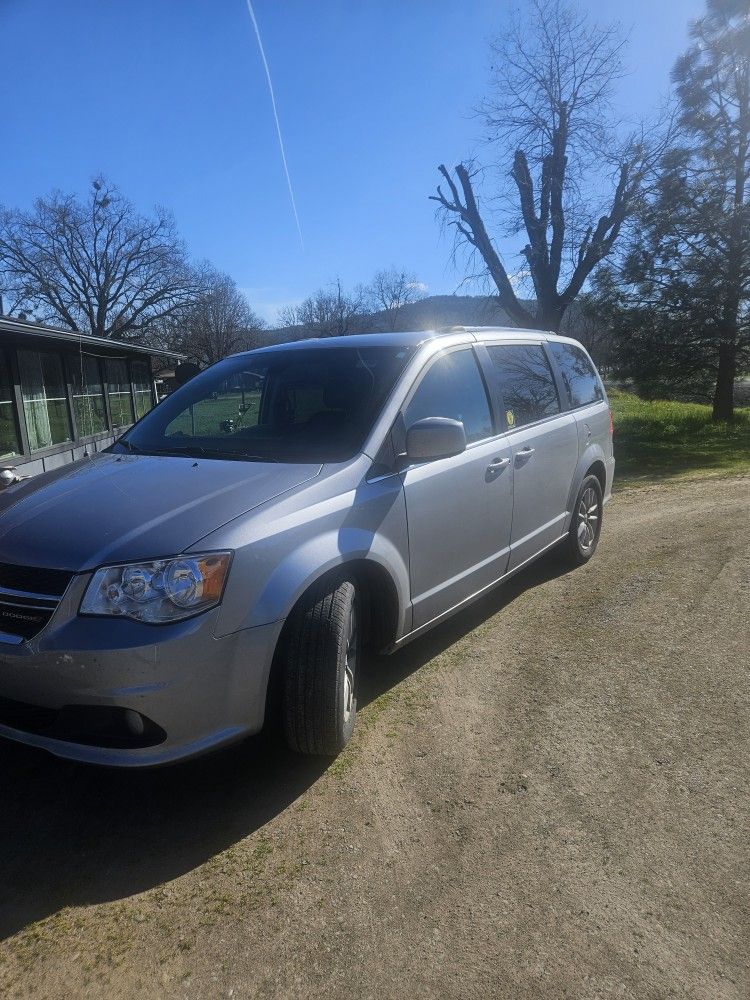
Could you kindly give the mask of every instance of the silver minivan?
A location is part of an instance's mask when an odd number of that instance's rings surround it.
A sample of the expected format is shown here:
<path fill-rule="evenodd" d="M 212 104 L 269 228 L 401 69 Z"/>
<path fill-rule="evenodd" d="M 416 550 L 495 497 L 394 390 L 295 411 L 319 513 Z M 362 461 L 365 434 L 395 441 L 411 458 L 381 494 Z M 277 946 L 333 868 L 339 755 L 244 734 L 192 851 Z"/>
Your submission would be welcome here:
<path fill-rule="evenodd" d="M 11 486 L 0 495 L 0 735 L 77 760 L 124 766 L 149 766 L 183 759 L 258 732 L 265 722 L 269 689 L 279 690 L 284 733 L 290 746 L 301 753 L 333 755 L 348 742 L 355 724 L 358 668 L 363 645 L 393 652 L 557 545 L 572 564 L 586 563 L 596 549 L 614 472 L 611 417 L 604 387 L 589 356 L 576 341 L 533 331 L 478 328 L 436 333 L 375 334 L 292 343 L 231 356 L 196 376 L 152 410 L 107 451 Z"/>

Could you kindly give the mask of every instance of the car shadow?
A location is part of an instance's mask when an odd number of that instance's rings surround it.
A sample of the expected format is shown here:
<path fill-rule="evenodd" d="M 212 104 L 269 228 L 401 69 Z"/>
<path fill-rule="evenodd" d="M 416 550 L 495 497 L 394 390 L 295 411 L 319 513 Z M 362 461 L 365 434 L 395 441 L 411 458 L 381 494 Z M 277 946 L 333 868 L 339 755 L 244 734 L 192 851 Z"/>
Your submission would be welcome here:
<path fill-rule="evenodd" d="M 184 764 L 151 771 L 117 771 L 61 761 L 45 753 L 8 742 L 0 743 L 0 797 L 3 819 L 0 830 L 0 937 L 4 938 L 66 906 L 86 905 L 119 899 L 156 887 L 185 873 L 254 832 L 285 810 L 321 777 L 330 761 L 300 757 L 289 752 L 274 733 Z M 567 570 L 549 555 L 460 613 L 390 657 L 372 656 L 363 665 L 358 703 L 363 707 L 397 684 L 527 590 L 547 582 Z"/>

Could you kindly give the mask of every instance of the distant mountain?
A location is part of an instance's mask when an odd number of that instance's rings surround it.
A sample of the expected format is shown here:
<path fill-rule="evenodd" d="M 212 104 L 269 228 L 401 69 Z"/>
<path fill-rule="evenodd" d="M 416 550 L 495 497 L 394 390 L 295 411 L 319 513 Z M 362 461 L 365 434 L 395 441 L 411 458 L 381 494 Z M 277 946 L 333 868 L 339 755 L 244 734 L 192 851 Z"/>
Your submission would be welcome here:
<path fill-rule="evenodd" d="M 397 329 L 408 331 L 420 331 L 455 326 L 515 326 L 506 312 L 499 304 L 495 297 L 486 296 L 435 295 L 426 297 L 406 306 L 399 312 Z M 265 331 L 264 338 L 268 344 L 300 339 L 304 336 L 304 331 L 297 327 L 284 327 Z M 385 313 L 376 313 L 363 319 L 357 332 L 383 332 L 386 328 Z M 523 303 L 533 309 L 533 300 Z"/>
<path fill-rule="evenodd" d="M 499 304 L 495 297 L 486 296 L 435 295 L 427 297 L 404 307 L 399 314 L 398 321 L 399 328 L 405 330 L 424 330 L 454 326 L 476 326 L 480 325 L 495 326 L 515 326 L 508 314 Z M 381 325 L 383 320 L 383 314 L 375 314 L 371 319 Z"/>

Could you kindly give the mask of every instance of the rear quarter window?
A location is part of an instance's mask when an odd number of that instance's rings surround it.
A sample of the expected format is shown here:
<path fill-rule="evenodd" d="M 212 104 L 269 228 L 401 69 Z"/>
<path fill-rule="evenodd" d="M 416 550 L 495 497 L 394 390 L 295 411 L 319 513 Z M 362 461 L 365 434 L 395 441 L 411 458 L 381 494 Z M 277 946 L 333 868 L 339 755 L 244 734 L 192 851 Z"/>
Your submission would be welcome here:
<path fill-rule="evenodd" d="M 583 350 L 573 345 L 553 341 L 548 344 L 558 367 L 568 396 L 571 407 L 575 408 L 593 403 L 605 399 L 600 380 L 591 362 Z"/>

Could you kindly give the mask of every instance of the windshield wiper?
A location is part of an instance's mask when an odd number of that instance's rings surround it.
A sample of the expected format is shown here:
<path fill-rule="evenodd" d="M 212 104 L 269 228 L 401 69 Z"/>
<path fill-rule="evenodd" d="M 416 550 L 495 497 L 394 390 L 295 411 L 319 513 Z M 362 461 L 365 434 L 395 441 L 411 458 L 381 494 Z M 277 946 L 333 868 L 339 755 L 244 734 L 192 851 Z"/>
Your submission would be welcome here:
<path fill-rule="evenodd" d="M 128 440 L 123 438 L 117 441 L 117 444 L 122 446 L 132 453 L 142 453 L 142 449 L 137 446 Z"/>
<path fill-rule="evenodd" d="M 176 446 L 164 449 L 152 449 L 151 453 L 156 455 L 197 456 L 239 461 L 252 461 L 278 463 L 277 459 L 271 457 L 255 455 L 248 455 L 241 453 L 225 451 L 221 449 L 213 449 L 198 445 L 192 445 L 183 447 Z"/>

